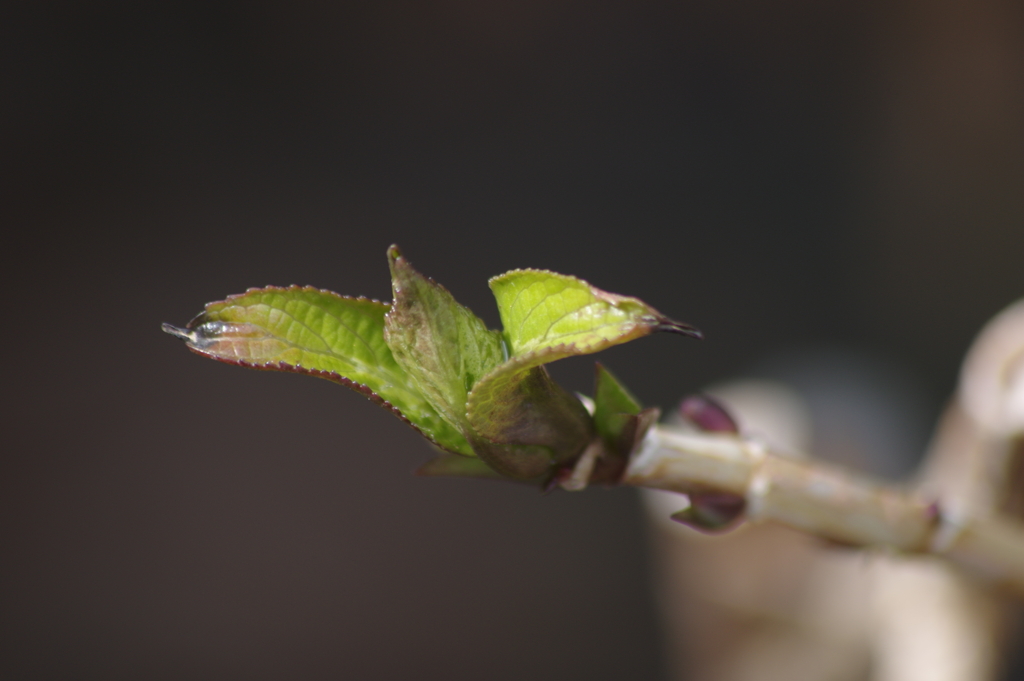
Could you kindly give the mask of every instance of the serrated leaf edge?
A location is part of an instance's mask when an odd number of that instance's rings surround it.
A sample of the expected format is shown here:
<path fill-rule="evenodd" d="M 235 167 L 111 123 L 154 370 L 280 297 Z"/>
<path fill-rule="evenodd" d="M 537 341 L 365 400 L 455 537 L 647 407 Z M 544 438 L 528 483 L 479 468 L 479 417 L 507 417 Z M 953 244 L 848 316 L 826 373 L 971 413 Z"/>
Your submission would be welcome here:
<path fill-rule="evenodd" d="M 268 285 L 263 287 L 249 287 L 243 292 L 229 295 L 222 300 L 208 302 L 204 306 L 204 311 L 214 306 L 232 302 L 237 299 L 253 293 L 270 292 L 292 292 L 296 291 L 305 292 L 317 292 L 343 300 L 374 303 L 387 309 L 391 307 L 390 303 L 363 296 L 353 296 L 340 294 L 332 290 L 313 286 L 292 284 L 287 286 Z M 186 324 L 186 328 L 191 329 L 194 321 L 201 317 L 202 313 Z"/>
<path fill-rule="evenodd" d="M 569 275 L 542 268 L 517 268 L 489 278 L 488 285 L 507 277 L 519 274 L 545 274 L 569 282 L 582 284 L 589 288 L 596 297 L 614 306 L 616 302 L 623 301 L 635 302 L 651 310 L 652 316 L 658 319 L 670 319 L 649 304 L 637 297 L 613 293 L 600 288 L 592 284 L 587 280 L 573 275 Z"/>
<path fill-rule="evenodd" d="M 547 269 L 529 268 L 517 268 L 492 277 L 488 279 L 488 286 L 493 288 L 493 283 L 516 274 L 542 274 L 551 276 L 569 283 L 578 283 L 587 287 L 595 298 L 617 309 L 622 302 L 630 302 L 645 308 L 649 311 L 633 322 L 627 322 L 634 325 L 648 327 L 648 332 L 637 335 L 627 335 L 608 345 L 601 345 L 594 349 L 578 354 L 589 354 L 659 331 L 665 331 L 702 339 L 704 334 L 698 329 L 689 324 L 675 320 L 667 316 L 640 298 L 613 293 L 595 286 L 588 281 L 579 277 L 556 272 Z M 523 291 L 519 291 L 508 307 L 514 306 Z M 595 328 L 605 328 L 616 326 L 614 322 Z M 507 336 L 507 329 L 502 333 Z"/>

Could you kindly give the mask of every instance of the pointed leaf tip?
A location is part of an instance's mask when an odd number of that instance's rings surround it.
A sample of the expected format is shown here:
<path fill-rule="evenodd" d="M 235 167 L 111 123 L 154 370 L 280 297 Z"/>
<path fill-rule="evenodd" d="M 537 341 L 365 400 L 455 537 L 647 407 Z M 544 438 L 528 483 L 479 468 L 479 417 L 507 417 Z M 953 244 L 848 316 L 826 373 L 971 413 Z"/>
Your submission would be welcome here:
<path fill-rule="evenodd" d="M 190 344 L 196 343 L 196 336 L 195 332 L 189 330 L 176 327 L 168 323 L 163 323 L 160 328 L 165 332 Z"/>
<path fill-rule="evenodd" d="M 655 329 L 656 331 L 673 333 L 688 336 L 699 340 L 703 340 L 704 336 L 702 331 L 691 325 L 666 318 L 663 318 L 659 323 Z"/>

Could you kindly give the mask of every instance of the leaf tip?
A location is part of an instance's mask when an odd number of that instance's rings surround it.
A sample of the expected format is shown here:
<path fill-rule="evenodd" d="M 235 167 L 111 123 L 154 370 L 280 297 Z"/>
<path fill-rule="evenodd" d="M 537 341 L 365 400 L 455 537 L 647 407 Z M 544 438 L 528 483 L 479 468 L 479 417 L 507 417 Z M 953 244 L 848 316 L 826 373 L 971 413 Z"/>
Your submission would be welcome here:
<path fill-rule="evenodd" d="M 392 293 L 395 300 L 399 298 L 399 291 L 410 285 L 416 280 L 426 278 L 414 269 L 397 244 L 392 244 L 387 250 L 387 254 L 388 264 L 392 280 Z"/>
<path fill-rule="evenodd" d="M 668 318 L 658 319 L 658 322 L 654 329 L 656 331 L 673 333 L 688 336 L 699 340 L 703 340 L 704 336 L 702 331 L 691 325 L 673 320 Z"/>
<path fill-rule="evenodd" d="M 167 323 L 162 323 L 161 328 L 164 332 L 191 344 L 195 343 L 197 339 L 196 332 L 190 330 L 177 327 Z"/>

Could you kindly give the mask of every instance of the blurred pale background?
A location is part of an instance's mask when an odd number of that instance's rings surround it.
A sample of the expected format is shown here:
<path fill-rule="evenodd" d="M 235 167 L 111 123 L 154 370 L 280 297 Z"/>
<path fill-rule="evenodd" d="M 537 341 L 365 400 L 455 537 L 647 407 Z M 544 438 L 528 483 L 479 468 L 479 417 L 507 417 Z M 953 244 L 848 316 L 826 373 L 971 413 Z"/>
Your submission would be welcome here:
<path fill-rule="evenodd" d="M 159 332 L 159 322 L 183 323 L 210 301 L 255 285 L 297 283 L 389 299 L 385 247 L 397 241 L 415 264 L 496 326 L 486 277 L 518 266 L 575 273 L 608 290 L 635 295 L 707 332 L 704 343 L 659 336 L 611 351 L 602 359 L 647 403 L 668 406 L 706 383 L 753 372 L 807 371 L 802 356 L 867 357 L 896 381 L 906 397 L 906 451 L 919 452 L 973 334 L 987 318 L 1024 293 L 1024 4 L 998 0 L 922 2 L 476 2 L 26 3 L 4 9 L 0 26 L 0 157 L 6 293 L 4 434 L 0 474 L 0 673 L 4 678 L 215 679 L 664 679 L 672 643 L 660 634 L 644 517 L 631 489 L 546 496 L 511 485 L 415 479 L 408 474 L 429 455 L 414 433 L 357 395 L 323 381 L 237 370 L 200 360 Z M 589 387 L 590 361 L 573 361 L 555 372 L 576 390 Z"/>

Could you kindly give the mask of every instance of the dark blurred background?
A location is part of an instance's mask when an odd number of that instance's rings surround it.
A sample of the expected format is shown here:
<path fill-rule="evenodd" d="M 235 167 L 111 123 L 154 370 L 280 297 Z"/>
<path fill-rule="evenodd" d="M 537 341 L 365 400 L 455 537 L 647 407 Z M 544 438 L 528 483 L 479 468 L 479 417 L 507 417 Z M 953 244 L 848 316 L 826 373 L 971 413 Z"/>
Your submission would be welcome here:
<path fill-rule="evenodd" d="M 540 267 L 579 275 L 608 290 L 634 295 L 705 330 L 706 342 L 658 336 L 610 351 L 602 358 L 646 403 L 668 406 L 709 381 L 740 375 L 775 356 L 833 347 L 874 358 L 917 386 L 931 420 L 955 384 L 960 358 L 981 323 L 1024 292 L 1024 5 L 1006 0 L 623 2 L 453 0 L 427 3 L 381 2 L 11 3 L 0 14 L 0 158 L 5 292 L 4 443 L 0 468 L 0 674 L 3 678 L 210 679 L 661 679 L 667 674 L 640 508 L 632 489 L 549 495 L 501 483 L 417 479 L 410 474 L 430 453 L 414 433 L 361 397 L 322 380 L 239 370 L 199 359 L 159 331 L 160 322 L 184 323 L 207 302 L 256 285 L 300 283 L 389 300 L 385 248 L 392 242 L 494 326 L 498 319 L 485 279 L 513 267 Z M 577 390 L 588 388 L 591 360 L 556 366 L 556 375 Z"/>

